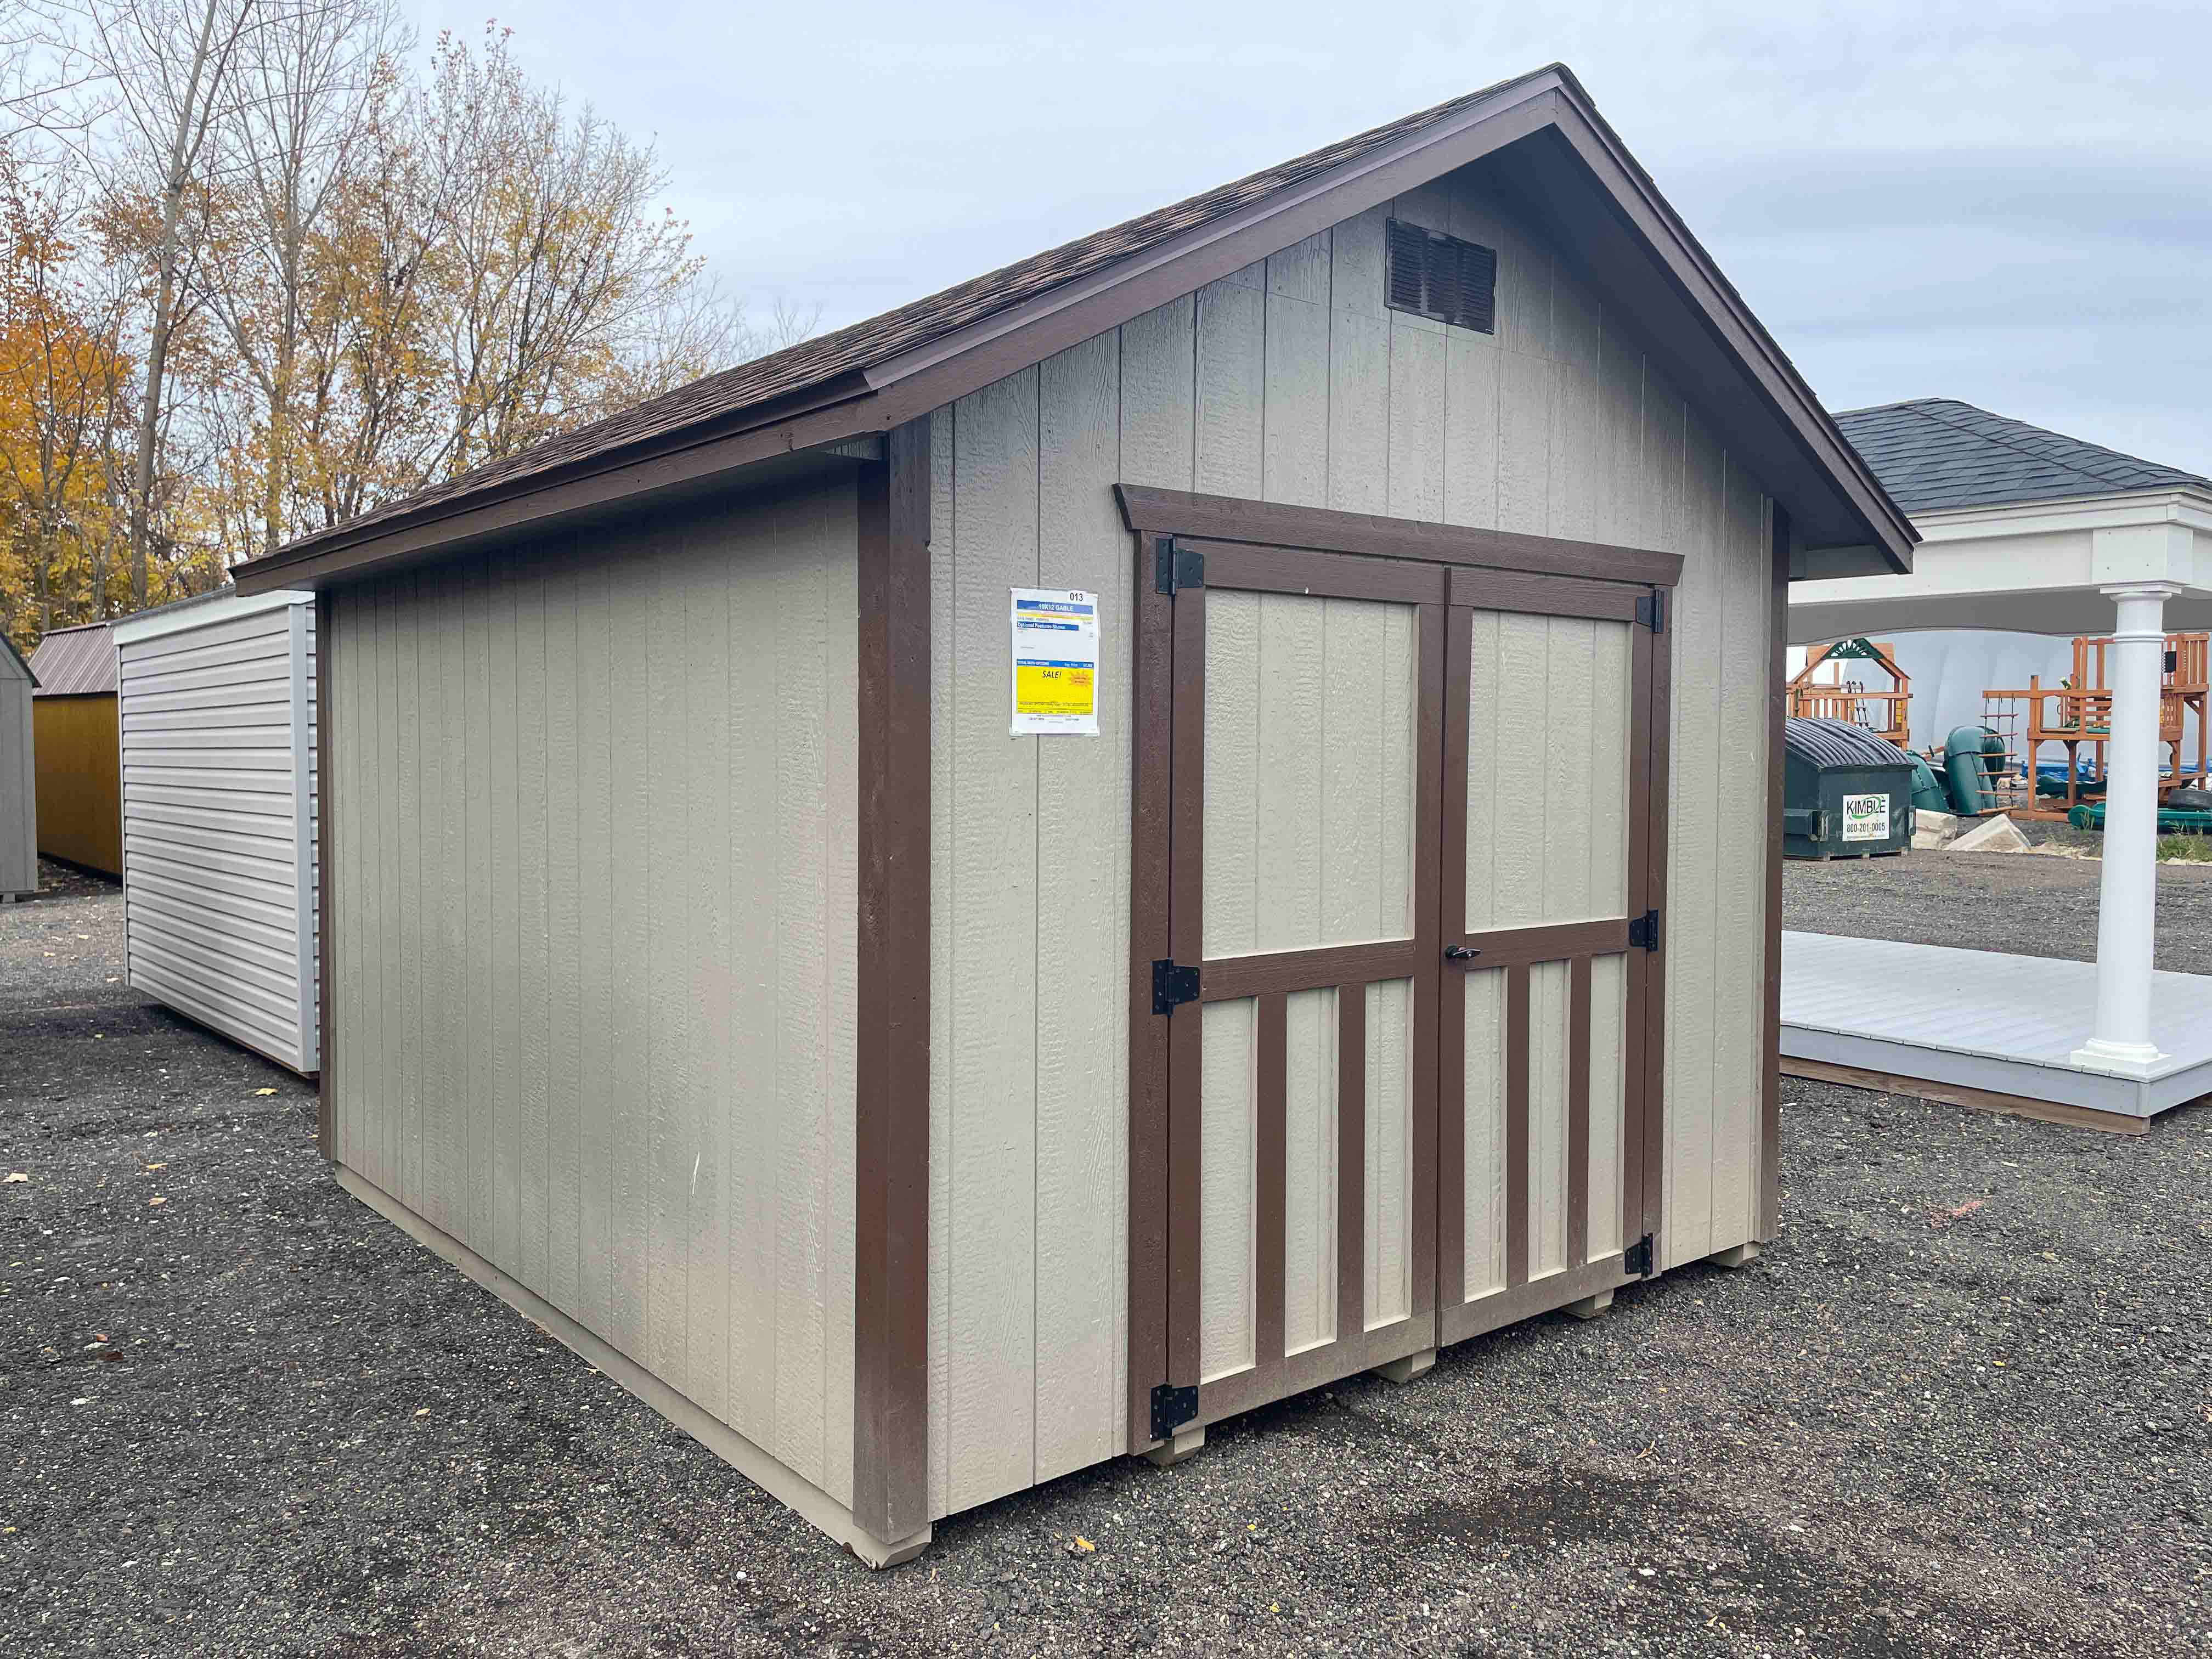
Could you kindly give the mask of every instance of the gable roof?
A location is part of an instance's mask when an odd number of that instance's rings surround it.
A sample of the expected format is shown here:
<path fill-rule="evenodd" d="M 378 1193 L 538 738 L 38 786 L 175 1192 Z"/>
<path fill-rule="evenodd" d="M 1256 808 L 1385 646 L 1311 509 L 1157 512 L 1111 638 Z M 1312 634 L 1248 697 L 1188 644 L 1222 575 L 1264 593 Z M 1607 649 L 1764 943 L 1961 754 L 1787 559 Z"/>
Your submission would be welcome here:
<path fill-rule="evenodd" d="M 12 665 L 13 672 L 16 672 L 35 690 L 39 684 L 38 678 L 5 634 L 0 631 L 0 670 Z"/>
<path fill-rule="evenodd" d="M 1911 513 L 2106 495 L 2191 484 L 2212 489 L 2212 479 L 2123 453 L 1948 398 L 1926 398 L 1839 413 L 1836 422 L 1899 504 Z"/>
<path fill-rule="evenodd" d="M 880 434 L 1425 182 L 1479 161 L 1491 161 L 1540 222 L 1620 297 L 1669 376 L 1739 449 L 1814 547 L 1842 547 L 1871 569 L 1908 569 L 1913 532 L 1789 362 L 1601 118 L 1569 70 L 1555 64 L 1402 118 L 671 393 L 374 509 L 236 568 L 241 592 L 319 582 L 369 566 L 509 535 L 640 494 L 700 486 L 747 465 Z"/>
<path fill-rule="evenodd" d="M 114 694 L 118 688 L 116 655 L 108 623 L 102 622 L 52 630 L 42 637 L 29 664 L 38 683 L 37 696 Z"/>

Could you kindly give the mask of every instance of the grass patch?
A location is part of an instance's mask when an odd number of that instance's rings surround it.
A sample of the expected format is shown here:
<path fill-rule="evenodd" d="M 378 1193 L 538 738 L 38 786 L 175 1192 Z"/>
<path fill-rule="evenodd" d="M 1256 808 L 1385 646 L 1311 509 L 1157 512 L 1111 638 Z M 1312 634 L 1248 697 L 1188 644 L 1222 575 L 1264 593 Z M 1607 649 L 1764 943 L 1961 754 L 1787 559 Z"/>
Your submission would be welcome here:
<path fill-rule="evenodd" d="M 2212 836 L 2197 835 L 2168 835 L 2159 837 L 2157 843 L 2157 858 L 2162 861 L 2200 862 L 2212 863 Z"/>

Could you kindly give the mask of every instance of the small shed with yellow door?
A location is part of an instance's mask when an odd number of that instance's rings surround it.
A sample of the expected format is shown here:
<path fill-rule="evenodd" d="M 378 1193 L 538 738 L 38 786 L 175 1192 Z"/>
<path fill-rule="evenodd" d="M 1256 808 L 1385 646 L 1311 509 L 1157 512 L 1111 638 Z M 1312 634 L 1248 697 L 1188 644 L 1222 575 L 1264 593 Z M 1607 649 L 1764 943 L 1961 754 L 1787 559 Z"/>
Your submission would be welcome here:
<path fill-rule="evenodd" d="M 116 649 L 108 622 L 53 629 L 41 637 L 29 665 L 38 681 L 33 708 L 37 777 L 38 848 L 40 854 L 118 878 L 122 873 L 121 761 Z"/>

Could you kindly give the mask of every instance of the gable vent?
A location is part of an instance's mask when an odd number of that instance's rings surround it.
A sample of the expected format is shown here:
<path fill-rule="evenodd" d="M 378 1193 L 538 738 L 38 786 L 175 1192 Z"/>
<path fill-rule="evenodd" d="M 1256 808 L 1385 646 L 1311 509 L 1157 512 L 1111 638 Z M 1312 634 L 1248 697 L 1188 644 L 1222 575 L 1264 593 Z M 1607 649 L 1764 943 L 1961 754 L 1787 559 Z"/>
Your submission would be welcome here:
<path fill-rule="evenodd" d="M 1487 333 L 1495 332 L 1496 252 L 1488 247 L 1393 219 L 1387 225 L 1388 302 L 1389 307 Z"/>

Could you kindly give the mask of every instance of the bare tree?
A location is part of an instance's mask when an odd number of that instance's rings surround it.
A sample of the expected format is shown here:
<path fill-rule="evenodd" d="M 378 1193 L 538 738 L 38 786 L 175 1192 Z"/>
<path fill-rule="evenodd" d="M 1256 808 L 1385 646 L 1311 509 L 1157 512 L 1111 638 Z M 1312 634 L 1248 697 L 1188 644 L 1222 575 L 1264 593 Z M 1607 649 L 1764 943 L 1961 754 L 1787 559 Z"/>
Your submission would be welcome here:
<path fill-rule="evenodd" d="M 652 208 L 665 178 L 651 147 L 636 144 L 586 106 L 571 112 L 557 90 L 531 86 L 507 52 L 504 33 L 492 33 L 480 58 L 449 38 L 441 39 L 421 114 L 426 164 L 453 181 L 442 229 L 452 428 L 429 468 L 434 474 L 460 471 L 621 406 L 623 356 L 701 274 L 684 223 Z"/>
<path fill-rule="evenodd" d="M 131 585 L 134 603 L 147 604 L 151 509 L 163 427 L 165 382 L 188 262 L 204 224 L 186 225 L 188 198 L 198 198 L 196 216 L 204 222 L 208 179 L 222 115 L 234 105 L 232 80 L 260 12 L 257 0 L 88 0 L 82 13 L 83 48 L 114 97 L 114 118 L 123 130 L 126 178 L 133 172 L 155 210 L 148 239 L 152 311 L 147 331 L 130 503 Z"/>
<path fill-rule="evenodd" d="M 646 320 L 623 354 L 619 366 L 611 373 L 606 400 L 616 408 L 645 401 L 714 373 L 769 354 L 812 337 L 819 324 L 819 307 L 802 310 L 780 300 L 765 316 L 755 316 L 742 300 L 726 296 L 714 278 L 702 277 L 678 289 Z"/>
<path fill-rule="evenodd" d="M 245 37 L 228 90 L 230 131 L 216 194 L 225 221 L 208 283 L 210 302 L 259 395 L 263 417 L 259 536 L 264 551 L 273 551 L 285 535 L 295 451 L 300 360 L 313 297 L 314 244 L 371 136 L 367 117 L 406 39 L 390 0 L 325 0 L 325 3 L 264 8 L 263 22 Z"/>

